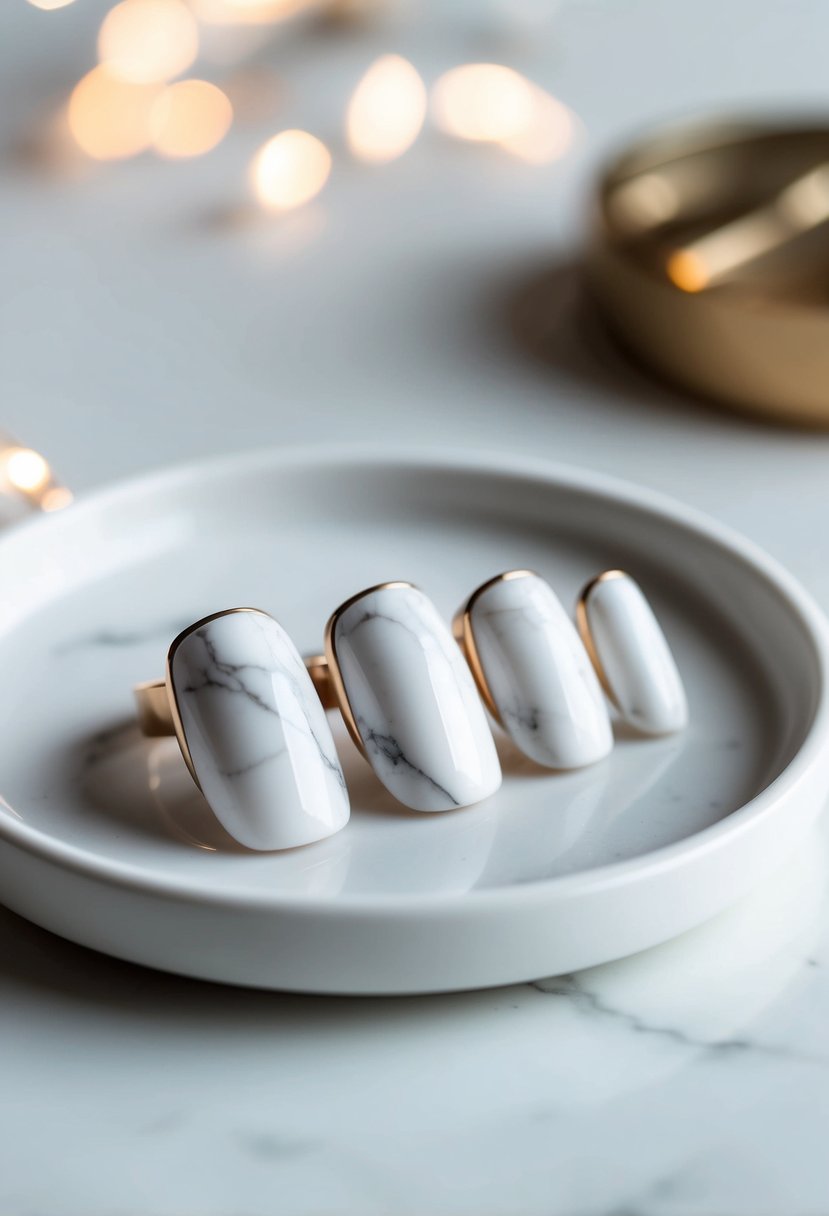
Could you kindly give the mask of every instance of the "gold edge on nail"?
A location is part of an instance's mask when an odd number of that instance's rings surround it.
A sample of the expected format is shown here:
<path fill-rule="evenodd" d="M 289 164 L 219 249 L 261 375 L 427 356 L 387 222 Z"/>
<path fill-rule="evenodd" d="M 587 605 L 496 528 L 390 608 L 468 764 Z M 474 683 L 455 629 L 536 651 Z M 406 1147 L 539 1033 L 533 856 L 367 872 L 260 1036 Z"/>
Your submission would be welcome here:
<path fill-rule="evenodd" d="M 196 772 L 184 729 L 172 674 L 172 664 L 176 651 L 186 638 L 202 627 L 220 618 L 239 613 L 250 613 L 264 616 L 271 620 L 275 619 L 269 614 L 260 609 L 248 607 L 240 607 L 220 611 L 210 614 L 193 623 L 175 637 L 169 647 L 166 660 L 165 681 L 173 730 L 187 767 L 197 787 L 201 790 L 201 785 Z"/>
<path fill-rule="evenodd" d="M 328 669 L 328 678 L 335 698 L 351 739 L 364 757 L 368 760 L 368 755 L 353 712 L 342 677 L 336 650 L 335 633 L 336 625 L 346 610 L 374 592 L 394 588 L 414 588 L 413 584 L 404 580 L 395 580 L 374 585 L 346 599 L 330 616 L 324 629 L 324 653 Z"/>
<path fill-rule="evenodd" d="M 589 581 L 584 587 L 579 595 L 576 606 L 576 624 L 579 635 L 605 694 L 614 706 L 618 708 L 619 703 L 599 656 L 590 627 L 587 605 L 590 594 L 599 584 L 616 579 L 631 577 L 622 569 L 612 569 L 603 572 Z"/>
<path fill-rule="evenodd" d="M 454 616 L 452 624 L 452 631 L 469 667 L 480 696 L 492 717 L 503 727 L 503 721 L 488 684 L 475 640 L 471 614 L 476 603 L 485 592 L 498 583 L 525 577 L 539 577 L 534 571 L 522 568 L 504 572 L 489 579 L 476 588 Z"/>
<path fill-rule="evenodd" d="M 303 661 L 318 697 L 323 707 L 326 711 L 339 708 L 339 703 L 333 685 L 329 663 L 325 654 L 318 653 L 316 654 L 303 656 Z"/>
<path fill-rule="evenodd" d="M 171 736 L 175 733 L 171 715 L 165 678 L 143 682 L 134 686 L 133 691 L 136 705 L 139 727 L 143 735 L 151 738 Z"/>

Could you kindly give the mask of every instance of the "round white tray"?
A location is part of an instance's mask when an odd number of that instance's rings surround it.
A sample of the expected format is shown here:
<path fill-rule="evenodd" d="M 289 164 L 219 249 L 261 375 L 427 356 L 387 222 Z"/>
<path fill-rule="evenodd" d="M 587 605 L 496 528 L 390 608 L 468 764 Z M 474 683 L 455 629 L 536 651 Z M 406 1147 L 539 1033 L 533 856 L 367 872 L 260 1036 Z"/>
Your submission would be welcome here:
<path fill-rule="evenodd" d="M 1 537 L 0 670 L 2 677 L 0 897 L 10 908 L 65 937 L 120 957 L 184 974 L 247 985 L 331 993 L 410 993 L 504 984 L 585 967 L 656 944 L 712 916 L 769 874 L 817 814 L 829 788 L 826 627 L 822 616 L 792 579 L 757 549 L 715 523 L 650 492 L 581 471 L 501 458 L 316 449 L 262 453 L 166 472 L 94 495 L 59 514 L 20 525 Z M 209 612 L 245 604 L 273 612 L 304 651 L 317 651 L 328 612 L 353 592 L 380 581 L 408 578 L 424 588 L 448 617 L 477 583 L 509 567 L 532 567 L 549 579 L 566 604 L 598 570 L 619 565 L 634 574 L 654 602 L 686 679 L 693 723 L 682 736 L 646 741 L 619 727 L 614 754 L 599 766 L 567 775 L 540 770 L 499 737 L 505 779 L 500 793 L 482 805 L 439 815 L 409 813 L 391 801 L 337 723 L 335 731 L 352 797 L 352 823 L 329 841 L 281 854 L 248 854 L 223 835 L 188 776 L 174 740 L 144 741 L 133 722 L 131 685 L 162 673 L 167 645 L 178 630 Z"/>

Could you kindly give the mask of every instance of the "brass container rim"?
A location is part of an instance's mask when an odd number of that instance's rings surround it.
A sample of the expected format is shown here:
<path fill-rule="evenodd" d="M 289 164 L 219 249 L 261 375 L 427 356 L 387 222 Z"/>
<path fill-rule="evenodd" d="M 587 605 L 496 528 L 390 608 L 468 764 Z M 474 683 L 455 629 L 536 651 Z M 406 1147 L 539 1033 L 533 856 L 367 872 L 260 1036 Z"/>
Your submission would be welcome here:
<path fill-rule="evenodd" d="M 587 257 L 588 284 L 612 330 L 632 352 L 666 378 L 705 397 L 790 424 L 829 427 L 829 298 L 797 284 L 798 273 L 813 273 L 815 247 L 829 268 L 829 114 L 787 120 L 722 116 L 667 125 L 635 141 L 604 165 L 597 185 Z M 671 276 L 671 259 L 704 249 L 709 256 L 708 277 L 690 286 Z M 792 186 L 807 196 L 799 211 L 783 205 L 794 201 Z"/>

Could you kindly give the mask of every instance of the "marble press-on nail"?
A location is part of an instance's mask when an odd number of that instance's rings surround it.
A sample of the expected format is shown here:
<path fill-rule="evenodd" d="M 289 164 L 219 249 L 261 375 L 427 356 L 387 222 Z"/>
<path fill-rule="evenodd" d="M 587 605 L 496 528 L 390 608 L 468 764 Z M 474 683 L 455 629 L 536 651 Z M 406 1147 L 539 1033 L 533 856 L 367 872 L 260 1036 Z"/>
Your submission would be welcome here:
<path fill-rule="evenodd" d="M 482 704 L 460 649 L 432 603 L 422 592 L 408 583 L 389 583 L 365 592 L 344 604 L 330 620 L 325 636 L 329 663 L 341 683 L 346 721 L 379 779 L 397 800 L 418 811 L 442 811 L 478 802 L 497 790 L 501 781 L 500 765 Z"/>
<path fill-rule="evenodd" d="M 687 701 L 682 681 L 663 632 L 646 598 L 636 582 L 623 571 L 608 571 L 586 587 L 580 598 L 578 612 L 580 630 L 607 692 L 624 718 L 643 733 L 657 735 L 678 731 L 686 726 L 688 719 Z"/>
<path fill-rule="evenodd" d="M 348 823 L 349 801 L 344 778 L 324 710 L 300 656 L 287 634 L 273 618 L 256 610 L 244 609 L 222 613 L 197 624 L 174 642 L 169 659 L 170 682 L 194 774 L 212 810 L 230 835 L 253 850 L 278 850 L 310 843 L 331 835 Z"/>
<path fill-rule="evenodd" d="M 494 714 L 520 750 L 540 764 L 551 768 L 572 769 L 592 764 L 608 755 L 614 743 L 606 702 L 592 664 L 576 630 L 549 584 L 532 571 L 513 571 L 483 585 L 471 598 L 458 624 L 471 663 Z"/>

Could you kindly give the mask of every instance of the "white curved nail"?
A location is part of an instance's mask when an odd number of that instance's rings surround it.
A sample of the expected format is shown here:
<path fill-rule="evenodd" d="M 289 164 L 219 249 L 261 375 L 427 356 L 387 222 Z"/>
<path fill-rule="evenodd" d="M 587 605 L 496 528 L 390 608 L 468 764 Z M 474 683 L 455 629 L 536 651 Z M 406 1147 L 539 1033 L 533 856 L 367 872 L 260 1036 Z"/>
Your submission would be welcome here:
<path fill-rule="evenodd" d="M 591 662 L 577 631 L 547 581 L 530 572 L 518 571 L 492 582 L 471 599 L 469 626 L 482 673 L 498 717 L 508 734 L 522 751 L 543 766 L 566 769 L 582 767 L 604 758 L 612 749 L 613 737 L 606 702 Z"/>
<path fill-rule="evenodd" d="M 685 727 L 688 720 L 688 706 L 682 680 L 662 630 L 647 600 L 636 582 L 624 572 L 612 571 L 602 576 L 586 589 L 581 599 L 581 615 L 608 691 L 624 719 L 644 733 L 657 735 L 675 732 Z"/>
<path fill-rule="evenodd" d="M 500 786 L 501 774 L 493 739 L 472 676 L 450 631 L 429 599 L 413 585 L 396 583 L 370 590 L 338 611 L 329 627 L 329 640 L 359 737 L 376 775 L 394 797 L 407 806 L 419 811 L 440 811 L 476 803 L 494 792 Z"/>
<path fill-rule="evenodd" d="M 322 839 L 341 829 L 349 819 L 349 803 L 345 782 L 326 716 L 300 655 L 281 626 L 266 614 L 248 609 L 224 613 L 197 626 L 171 648 L 170 677 L 184 735 L 199 784 L 216 817 L 233 837 L 253 850 L 288 849 Z"/>

